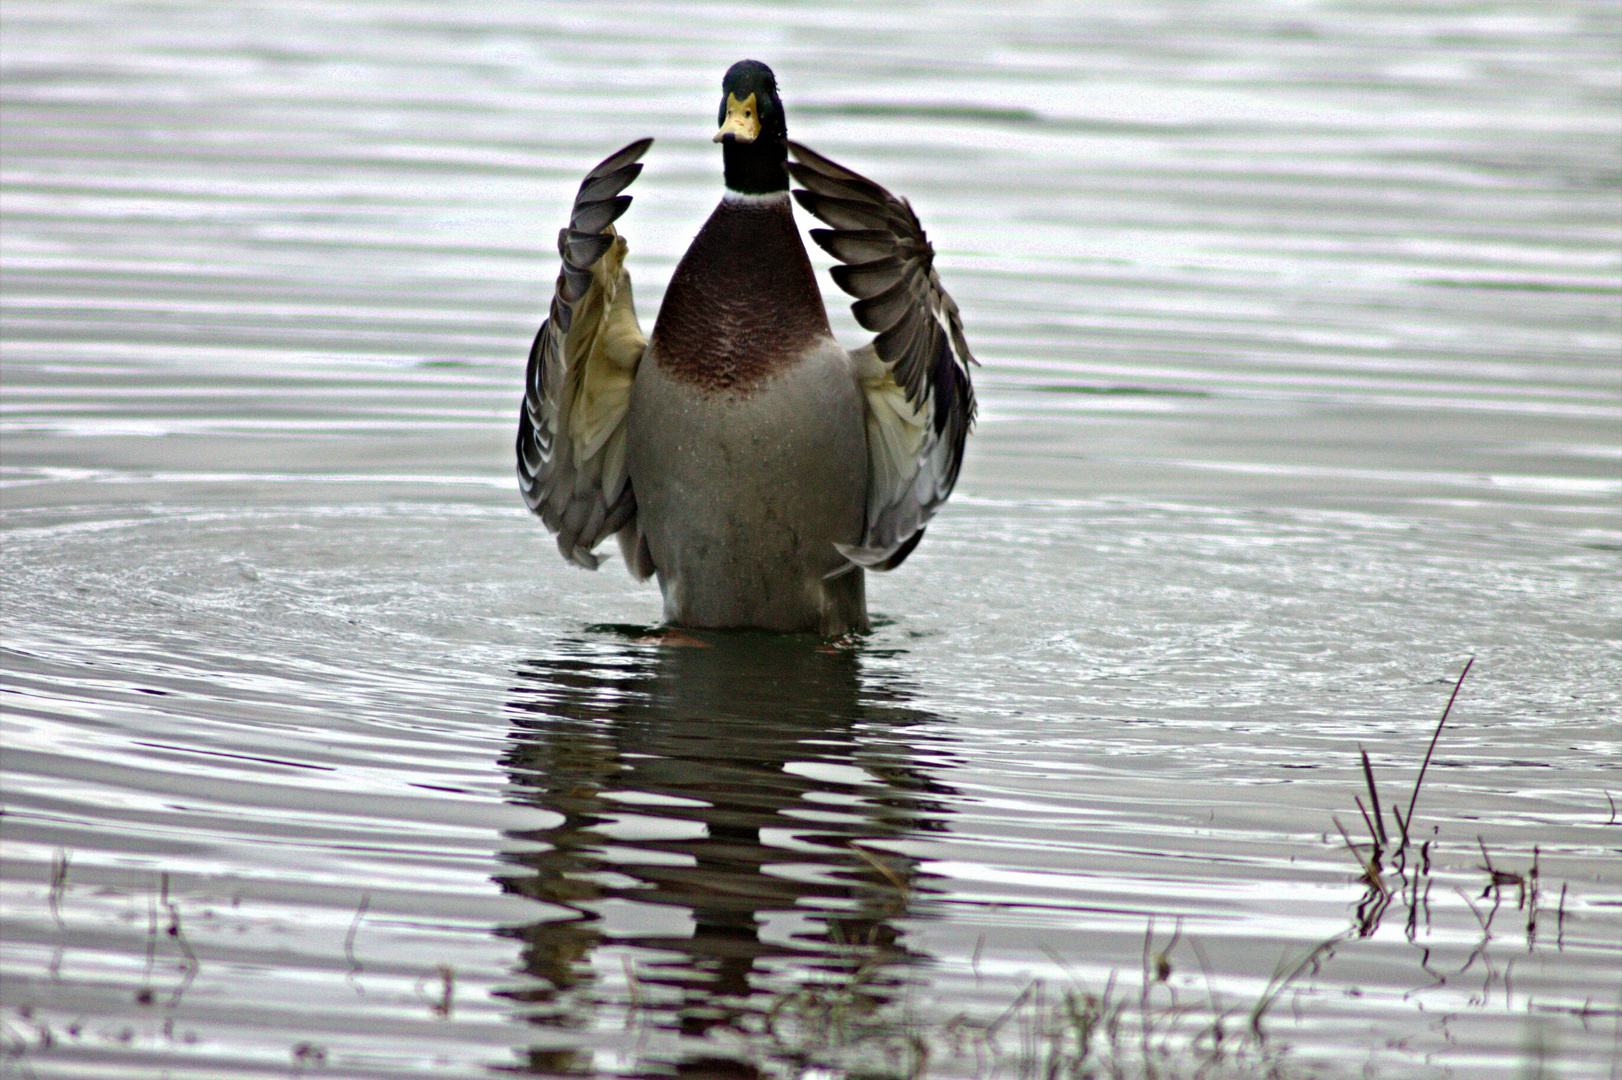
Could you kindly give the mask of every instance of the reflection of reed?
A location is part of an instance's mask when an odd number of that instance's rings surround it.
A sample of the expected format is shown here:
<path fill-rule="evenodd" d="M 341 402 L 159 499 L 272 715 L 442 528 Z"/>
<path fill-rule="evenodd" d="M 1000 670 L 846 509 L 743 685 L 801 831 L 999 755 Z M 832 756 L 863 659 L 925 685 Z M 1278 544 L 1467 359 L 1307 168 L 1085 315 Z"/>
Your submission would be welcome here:
<path fill-rule="evenodd" d="M 612 998 L 593 971 L 593 958 L 609 973 L 618 966 L 596 953 L 605 946 L 635 946 L 636 964 L 622 953 L 630 1000 L 647 1023 L 692 1036 L 765 1009 L 770 997 L 818 983 L 860 986 L 878 1004 L 890 998 L 901 968 L 918 959 L 899 941 L 895 919 L 921 917 L 912 900 L 922 890 L 914 860 L 868 844 L 940 829 L 943 811 L 933 796 L 947 791 L 923 776 L 892 732 L 928 719 L 895 693 L 863 685 L 858 654 L 805 639 L 725 633 L 676 647 L 596 639 L 522 666 L 512 700 L 513 730 L 504 762 L 517 798 L 563 816 L 557 827 L 512 835 L 546 847 L 509 856 L 514 871 L 501 877 L 502 889 L 579 912 L 576 919 L 546 921 L 509 931 L 524 942 L 524 968 L 546 985 L 521 994 L 537 1024 L 589 1029 Z M 569 1071 L 556 1053 L 543 1053 L 532 1065 Z"/>

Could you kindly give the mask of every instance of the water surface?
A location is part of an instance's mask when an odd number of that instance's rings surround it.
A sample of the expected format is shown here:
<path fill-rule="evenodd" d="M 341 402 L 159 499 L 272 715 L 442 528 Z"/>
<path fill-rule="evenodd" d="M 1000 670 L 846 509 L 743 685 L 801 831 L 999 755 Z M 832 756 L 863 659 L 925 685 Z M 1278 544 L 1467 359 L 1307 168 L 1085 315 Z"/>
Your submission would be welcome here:
<path fill-rule="evenodd" d="M 1614 1077 L 1622 1045 L 1619 711 L 1622 682 L 1622 223 L 1617 14 L 1601 3 L 1075 5 L 667 4 L 72 5 L 6 4 L 0 168 L 4 569 L 3 1003 L 7 1074 L 42 1077 L 535 1074 L 1020 1075 L 1041 1067 L 1069 999 L 1120 1004 L 1122 1068 L 1178 1076 L 1205 1064 L 1315 1076 Z M 657 137 L 625 221 L 643 326 L 720 184 L 709 128 L 724 67 L 747 54 L 778 70 L 794 136 L 913 199 L 980 358 L 981 416 L 957 493 L 904 569 L 869 581 L 877 629 L 859 642 L 657 633 L 658 596 L 611 564 L 595 575 L 568 568 L 518 499 L 510 457 L 525 352 L 555 277 L 555 230 L 583 170 L 633 137 Z M 1364 846 L 1362 747 L 1386 801 L 1402 806 L 1467 657 L 1475 657 L 1414 808 L 1415 899 L 1372 895 L 1339 828 Z M 1235 1059 L 1196 1038 L 1219 1015 Z M 827 286 L 845 340 L 861 334 Z M 1266 1043 L 1244 1037 L 1258 1001 Z"/>

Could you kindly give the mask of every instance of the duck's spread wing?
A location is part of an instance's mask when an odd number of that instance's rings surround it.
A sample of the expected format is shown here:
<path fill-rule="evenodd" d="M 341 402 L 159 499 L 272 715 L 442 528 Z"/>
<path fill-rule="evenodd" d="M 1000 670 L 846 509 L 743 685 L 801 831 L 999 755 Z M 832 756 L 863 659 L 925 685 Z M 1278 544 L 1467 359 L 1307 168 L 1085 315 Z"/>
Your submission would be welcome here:
<path fill-rule="evenodd" d="M 558 537 L 559 550 L 569 561 L 594 570 L 602 560 L 591 552 L 602 540 L 635 521 L 636 499 L 627 478 L 625 421 L 632 382 L 647 341 L 635 316 L 630 280 L 623 264 L 628 245 L 611 225 L 630 205 L 632 197 L 620 194 L 643 169 L 638 160 L 653 142 L 645 138 L 627 146 L 597 165 L 582 182 L 572 209 L 569 226 L 559 231 L 562 265 L 547 319 L 542 323 L 530 353 L 516 445 L 519 483 L 526 503 Z"/>
<path fill-rule="evenodd" d="M 843 264 L 831 270 L 835 283 L 858 300 L 851 307 L 859 323 L 878 337 L 853 353 L 867 405 L 870 481 L 865 532 L 860 545 L 839 548 L 852 563 L 887 570 L 899 565 L 917 544 L 928 521 L 951 492 L 959 473 L 966 436 L 974 419 L 975 401 L 968 368 L 975 361 L 966 344 L 957 306 L 943 288 L 933 267 L 933 250 L 909 204 L 877 184 L 791 141 L 789 171 L 804 189 L 793 192 L 802 207 L 832 228 L 810 230 L 815 241 Z"/>

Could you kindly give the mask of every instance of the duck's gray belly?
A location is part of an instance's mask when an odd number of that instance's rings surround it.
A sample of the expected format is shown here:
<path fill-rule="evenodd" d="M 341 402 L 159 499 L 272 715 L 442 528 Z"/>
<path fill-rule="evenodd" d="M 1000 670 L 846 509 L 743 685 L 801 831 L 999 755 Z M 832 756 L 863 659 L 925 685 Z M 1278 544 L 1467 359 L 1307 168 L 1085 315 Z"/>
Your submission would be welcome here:
<path fill-rule="evenodd" d="M 829 581 L 824 576 L 846 564 L 833 545 L 859 543 L 864 521 L 868 464 L 863 406 L 847 353 L 829 336 L 802 359 L 741 393 L 709 390 L 675 376 L 659 362 L 657 333 L 637 372 L 627 418 L 628 464 L 637 503 L 637 524 L 657 570 L 668 620 L 682 625 L 838 633 L 867 627 L 862 572 L 858 568 Z"/>

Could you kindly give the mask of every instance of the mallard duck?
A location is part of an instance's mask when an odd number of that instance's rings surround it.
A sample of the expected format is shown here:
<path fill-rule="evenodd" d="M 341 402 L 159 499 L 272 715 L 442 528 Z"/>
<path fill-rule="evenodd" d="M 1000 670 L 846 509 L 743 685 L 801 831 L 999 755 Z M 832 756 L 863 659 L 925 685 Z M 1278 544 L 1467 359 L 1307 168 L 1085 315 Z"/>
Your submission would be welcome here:
<path fill-rule="evenodd" d="M 881 186 L 788 139 L 783 106 L 771 68 L 746 59 L 725 72 L 718 118 L 726 191 L 675 269 L 650 336 L 644 336 L 635 313 L 624 239 L 613 226 L 632 201 L 623 191 L 638 176 L 652 139 L 640 139 L 603 160 L 585 176 L 557 245 L 563 261 L 549 312 L 531 346 L 517 440 L 517 470 L 525 502 L 554 533 L 565 560 L 595 570 L 597 545 L 613 534 L 635 579 L 657 576 L 669 624 L 839 634 L 867 629 L 864 571 L 894 569 L 908 557 L 956 482 L 975 406 L 961 316 L 933 270 L 933 251 L 910 205 Z M 810 230 L 814 240 L 841 263 L 831 274 L 874 341 L 849 352 L 836 341 L 788 198 L 791 173 L 798 203 L 830 228 Z"/>

